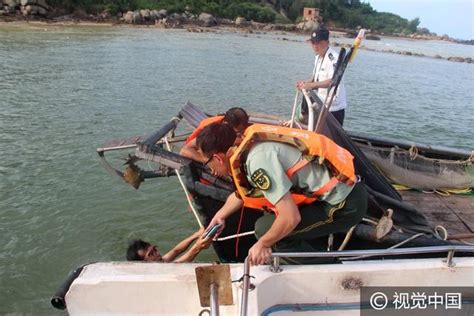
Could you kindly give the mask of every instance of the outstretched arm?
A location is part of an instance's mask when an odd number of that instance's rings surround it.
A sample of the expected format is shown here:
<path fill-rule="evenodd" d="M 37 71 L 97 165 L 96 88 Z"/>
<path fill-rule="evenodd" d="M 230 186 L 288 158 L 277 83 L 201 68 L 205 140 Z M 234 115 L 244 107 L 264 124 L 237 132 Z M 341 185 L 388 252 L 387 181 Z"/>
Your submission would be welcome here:
<path fill-rule="evenodd" d="M 232 214 L 240 209 L 243 205 L 243 201 L 237 197 L 235 192 L 229 195 L 225 203 L 221 208 L 214 216 L 208 226 L 205 232 L 208 232 L 213 226 L 217 224 L 221 224 L 221 227 L 215 236 L 218 237 L 223 230 L 225 226 L 225 219 Z"/>
<path fill-rule="evenodd" d="M 180 257 L 173 262 L 177 263 L 192 262 L 197 255 L 203 250 L 208 248 L 212 242 L 212 238 L 204 239 L 204 238 L 201 233 L 201 235 L 197 240 L 193 246 Z"/>
<path fill-rule="evenodd" d="M 189 158 L 195 161 L 205 164 L 208 160 L 207 158 L 203 157 L 202 153 L 198 150 L 198 147 L 196 143 L 196 138 L 184 145 L 180 151 L 180 154 L 185 157 Z M 212 171 L 212 175 L 219 177 L 223 177 L 225 175 L 223 174 L 217 173 L 217 172 L 211 169 Z"/>
<path fill-rule="evenodd" d="M 180 254 L 189 247 L 190 244 L 196 239 L 198 239 L 194 245 L 188 251 L 175 261 L 178 263 L 191 261 L 204 249 L 208 248 L 212 241 L 212 238 L 203 239 L 204 229 L 201 229 L 182 241 L 175 247 L 165 255 L 163 257 L 164 262 L 171 262 Z M 216 214 L 211 221 L 206 231 L 216 224 L 220 224 L 222 225 L 219 231 L 216 235 L 217 236 L 221 233 L 224 228 L 226 218 L 242 207 L 243 203 L 233 192 L 227 199 L 224 205 Z"/>
<path fill-rule="evenodd" d="M 193 241 L 197 239 L 203 234 L 204 230 L 203 228 L 202 228 L 197 231 L 188 237 L 184 239 L 180 242 L 172 249 L 168 252 L 162 257 L 164 262 L 171 262 L 178 256 L 182 253 L 190 246 Z"/>
<path fill-rule="evenodd" d="M 198 150 L 198 148 L 196 144 L 196 139 L 193 139 L 188 143 L 184 145 L 180 151 L 180 154 L 183 156 L 202 163 L 206 163 L 204 158 Z"/>

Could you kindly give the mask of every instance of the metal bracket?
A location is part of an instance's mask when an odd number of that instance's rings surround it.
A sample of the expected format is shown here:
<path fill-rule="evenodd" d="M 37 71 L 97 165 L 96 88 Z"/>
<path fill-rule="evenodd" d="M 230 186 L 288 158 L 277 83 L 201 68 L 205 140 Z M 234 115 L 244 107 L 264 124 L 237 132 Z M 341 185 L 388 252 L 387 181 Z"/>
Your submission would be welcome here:
<path fill-rule="evenodd" d="M 271 265 L 270 266 L 270 271 L 274 273 L 279 273 L 283 271 L 283 270 L 280 266 L 280 257 L 273 257 L 273 260 Z"/>
<path fill-rule="evenodd" d="M 448 251 L 448 253 L 447 257 L 444 261 L 448 267 L 455 267 L 455 262 L 454 264 L 453 259 L 455 251 L 456 250 L 450 250 L 452 251 Z"/>
<path fill-rule="evenodd" d="M 233 300 L 232 289 L 229 265 L 212 265 L 210 266 L 206 266 L 196 267 L 195 271 L 201 306 L 203 307 L 207 307 L 211 306 L 212 296 L 214 296 L 216 301 L 218 300 L 219 305 L 233 305 Z M 211 295 L 211 291 L 214 291 L 215 295 Z"/>

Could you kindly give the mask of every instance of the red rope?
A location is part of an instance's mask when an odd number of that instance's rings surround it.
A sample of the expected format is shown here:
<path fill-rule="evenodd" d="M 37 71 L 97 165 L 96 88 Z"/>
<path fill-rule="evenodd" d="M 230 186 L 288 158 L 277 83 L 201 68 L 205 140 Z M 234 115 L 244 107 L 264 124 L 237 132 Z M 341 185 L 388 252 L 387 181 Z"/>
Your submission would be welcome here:
<path fill-rule="evenodd" d="M 244 206 L 243 207 L 242 205 L 240 218 L 237 231 L 237 234 L 235 248 L 235 255 L 237 259 L 238 257 L 238 249 L 240 236 L 238 236 L 240 232 L 242 221 L 243 220 Z"/>

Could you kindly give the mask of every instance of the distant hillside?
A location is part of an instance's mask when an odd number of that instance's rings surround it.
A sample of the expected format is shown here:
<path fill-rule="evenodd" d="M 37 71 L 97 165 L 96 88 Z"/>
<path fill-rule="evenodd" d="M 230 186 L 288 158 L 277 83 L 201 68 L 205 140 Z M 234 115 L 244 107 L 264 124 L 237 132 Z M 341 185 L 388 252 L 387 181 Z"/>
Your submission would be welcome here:
<path fill-rule="evenodd" d="M 319 8 L 325 23 L 335 27 L 350 28 L 363 27 L 379 33 L 392 34 L 396 33 L 407 34 L 418 33 L 427 35 L 431 32 L 425 28 L 418 28 L 420 21 L 417 17 L 410 21 L 392 13 L 376 12 L 369 3 L 364 3 L 359 0 L 270 0 L 264 1 L 248 0 L 126 0 L 51 0 L 47 2 L 59 12 L 66 13 L 72 13 L 78 9 L 93 14 L 98 14 L 106 10 L 112 14 L 129 10 L 146 9 L 165 9 L 170 13 L 181 13 L 185 11 L 196 14 L 204 12 L 223 18 L 234 19 L 239 16 L 258 22 L 269 23 L 294 23 L 300 21 L 304 6 Z"/>

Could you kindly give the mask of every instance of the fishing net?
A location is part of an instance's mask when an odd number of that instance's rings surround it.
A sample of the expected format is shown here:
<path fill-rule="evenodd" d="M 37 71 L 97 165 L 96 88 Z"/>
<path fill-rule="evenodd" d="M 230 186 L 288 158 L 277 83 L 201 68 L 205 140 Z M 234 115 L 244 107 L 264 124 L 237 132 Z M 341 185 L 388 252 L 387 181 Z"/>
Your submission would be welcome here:
<path fill-rule="evenodd" d="M 464 161 L 429 158 L 417 153 L 416 147 L 413 147 L 409 150 L 394 147 L 390 148 L 377 147 L 372 145 L 359 143 L 358 146 L 372 163 L 389 179 L 394 183 L 402 185 L 411 188 L 422 190 L 441 190 L 464 189 L 474 187 L 474 166 L 472 159 L 462 160 Z"/>

